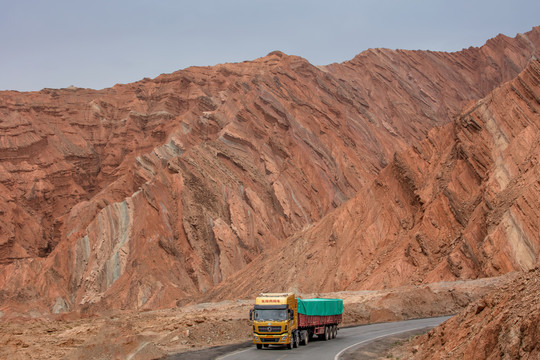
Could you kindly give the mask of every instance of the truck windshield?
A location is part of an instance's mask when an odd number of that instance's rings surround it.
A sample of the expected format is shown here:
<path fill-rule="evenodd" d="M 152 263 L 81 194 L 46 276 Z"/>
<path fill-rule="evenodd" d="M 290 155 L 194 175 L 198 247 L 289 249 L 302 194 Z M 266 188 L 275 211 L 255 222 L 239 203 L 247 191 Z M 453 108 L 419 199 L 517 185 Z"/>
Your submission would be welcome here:
<path fill-rule="evenodd" d="M 263 310 L 255 310 L 254 313 L 254 320 L 261 321 L 282 321 L 287 319 L 287 310 L 283 309 L 278 310 L 270 309 L 265 309 Z"/>

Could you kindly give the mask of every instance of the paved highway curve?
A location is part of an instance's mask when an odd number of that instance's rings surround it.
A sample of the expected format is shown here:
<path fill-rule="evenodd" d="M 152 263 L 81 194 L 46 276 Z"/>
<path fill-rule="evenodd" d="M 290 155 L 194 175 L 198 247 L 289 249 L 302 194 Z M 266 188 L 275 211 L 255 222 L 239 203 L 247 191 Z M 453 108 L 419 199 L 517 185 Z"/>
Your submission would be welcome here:
<path fill-rule="evenodd" d="M 398 322 L 374 324 L 340 329 L 336 338 L 328 341 L 319 341 L 315 340 L 311 342 L 306 346 L 302 346 L 289 350 L 285 348 L 275 347 L 264 348 L 259 350 L 254 346 L 248 349 L 238 351 L 219 357 L 218 360 L 250 360 L 255 359 L 259 360 L 298 359 L 312 360 L 321 359 L 338 360 L 343 352 L 351 348 L 362 345 L 383 337 L 413 330 L 436 326 L 451 317 L 438 317 L 436 318 L 418 319 Z"/>

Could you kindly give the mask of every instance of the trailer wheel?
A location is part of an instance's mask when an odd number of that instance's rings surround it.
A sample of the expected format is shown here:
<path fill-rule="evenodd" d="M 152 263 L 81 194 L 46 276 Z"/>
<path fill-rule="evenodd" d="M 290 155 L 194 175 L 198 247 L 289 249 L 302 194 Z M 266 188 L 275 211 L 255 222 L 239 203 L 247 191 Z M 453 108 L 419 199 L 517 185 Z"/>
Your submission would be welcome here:
<path fill-rule="evenodd" d="M 324 337 L 323 340 L 326 341 L 330 339 L 329 328 L 330 327 L 326 326 L 325 327 Z"/>
<path fill-rule="evenodd" d="M 338 337 L 337 336 L 337 334 L 338 328 L 337 330 L 337 325 L 334 325 L 334 338 Z"/>
<path fill-rule="evenodd" d="M 309 340 L 307 339 L 309 339 L 309 335 L 307 331 L 305 330 L 303 330 L 301 334 L 302 334 L 301 339 L 301 345 L 307 345 Z"/>

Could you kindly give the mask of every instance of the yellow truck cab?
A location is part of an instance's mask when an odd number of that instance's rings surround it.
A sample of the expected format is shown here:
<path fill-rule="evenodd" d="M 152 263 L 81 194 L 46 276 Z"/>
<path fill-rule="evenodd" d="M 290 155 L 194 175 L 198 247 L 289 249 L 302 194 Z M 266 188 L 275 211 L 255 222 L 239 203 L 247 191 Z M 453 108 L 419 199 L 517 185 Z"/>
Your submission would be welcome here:
<path fill-rule="evenodd" d="M 280 344 L 292 347 L 294 341 L 291 341 L 292 331 L 296 330 L 298 318 L 297 313 L 297 301 L 294 293 L 263 293 L 256 298 L 254 308 L 250 313 L 250 317 L 253 321 L 253 342 L 259 349 L 270 344 Z"/>

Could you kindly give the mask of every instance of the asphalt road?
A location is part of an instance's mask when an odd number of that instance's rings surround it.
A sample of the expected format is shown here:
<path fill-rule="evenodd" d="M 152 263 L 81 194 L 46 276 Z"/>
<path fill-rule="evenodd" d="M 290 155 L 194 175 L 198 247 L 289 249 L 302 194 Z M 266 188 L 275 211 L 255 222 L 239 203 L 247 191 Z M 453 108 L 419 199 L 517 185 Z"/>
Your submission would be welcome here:
<path fill-rule="evenodd" d="M 218 360 L 250 360 L 255 359 L 259 360 L 298 359 L 304 359 L 308 360 L 323 359 L 338 360 L 345 351 L 361 346 L 379 338 L 413 330 L 436 326 L 451 317 L 439 317 L 435 318 L 419 319 L 398 322 L 374 324 L 340 329 L 336 338 L 328 341 L 316 341 L 309 342 L 307 346 L 302 346 L 289 350 L 285 348 L 275 347 L 264 348 L 259 351 L 254 345 L 248 349 L 238 351 L 219 357 Z"/>

